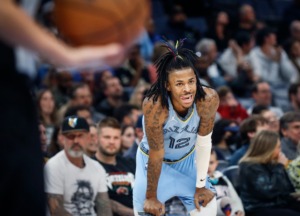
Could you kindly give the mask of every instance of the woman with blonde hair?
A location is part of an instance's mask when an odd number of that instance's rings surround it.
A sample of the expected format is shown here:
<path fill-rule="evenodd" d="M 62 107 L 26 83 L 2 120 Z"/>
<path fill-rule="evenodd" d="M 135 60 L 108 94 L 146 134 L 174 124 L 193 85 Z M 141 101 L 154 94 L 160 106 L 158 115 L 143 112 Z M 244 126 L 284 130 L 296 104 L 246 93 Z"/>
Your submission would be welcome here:
<path fill-rule="evenodd" d="M 239 174 L 240 190 L 240 194 L 247 216 L 258 216 L 265 215 L 280 216 L 284 215 L 295 216 L 300 214 L 300 203 L 291 195 L 295 190 L 291 183 L 285 170 L 284 163 L 282 159 L 281 146 L 278 133 L 270 131 L 261 131 L 254 137 L 247 152 L 241 160 L 239 166 L 240 170 Z"/>

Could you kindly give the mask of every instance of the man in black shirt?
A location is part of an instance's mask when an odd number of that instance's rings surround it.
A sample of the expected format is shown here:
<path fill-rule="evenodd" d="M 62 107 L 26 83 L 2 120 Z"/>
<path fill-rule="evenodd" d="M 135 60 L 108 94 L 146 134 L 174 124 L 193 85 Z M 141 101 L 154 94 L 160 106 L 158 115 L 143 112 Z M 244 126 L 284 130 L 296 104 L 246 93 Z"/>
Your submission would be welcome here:
<path fill-rule="evenodd" d="M 134 160 L 130 159 L 126 159 L 122 157 L 118 156 L 118 154 L 121 148 L 121 128 L 119 122 L 115 118 L 107 117 L 101 121 L 98 125 L 98 149 L 96 153 L 95 158 L 104 168 L 107 174 L 106 179 L 109 195 L 111 202 L 114 216 L 133 216 L 134 214 L 133 209 L 132 196 L 132 192 L 135 176 L 134 178 L 136 164 Z"/>

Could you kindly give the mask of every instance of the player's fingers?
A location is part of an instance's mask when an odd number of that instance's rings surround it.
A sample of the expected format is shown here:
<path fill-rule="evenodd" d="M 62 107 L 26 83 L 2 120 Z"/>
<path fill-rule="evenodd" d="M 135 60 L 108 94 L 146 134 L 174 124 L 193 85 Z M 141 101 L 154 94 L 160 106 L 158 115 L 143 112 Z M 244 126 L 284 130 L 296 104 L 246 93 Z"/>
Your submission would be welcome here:
<path fill-rule="evenodd" d="M 164 215 L 165 213 L 165 206 L 162 204 L 161 210 L 162 209 L 161 211 L 161 215 Z"/>
<path fill-rule="evenodd" d="M 198 211 L 200 211 L 200 206 L 198 197 L 195 197 L 194 202 L 195 206 Z"/>

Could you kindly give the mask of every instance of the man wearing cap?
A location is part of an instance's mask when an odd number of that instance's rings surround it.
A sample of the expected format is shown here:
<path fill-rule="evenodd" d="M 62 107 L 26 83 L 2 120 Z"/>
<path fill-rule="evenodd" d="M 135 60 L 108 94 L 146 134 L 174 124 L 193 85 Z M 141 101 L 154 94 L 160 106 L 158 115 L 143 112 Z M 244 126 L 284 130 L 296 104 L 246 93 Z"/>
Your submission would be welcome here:
<path fill-rule="evenodd" d="M 97 210 L 97 215 L 110 216 L 113 214 L 112 213 L 105 180 L 105 171 L 101 165 L 84 154 L 84 148 L 89 141 L 89 125 L 85 119 L 75 116 L 71 116 L 64 119 L 62 126 L 62 133 L 64 137 L 63 141 L 64 149 L 48 161 L 45 167 L 45 191 L 47 195 L 48 205 L 51 215 L 96 215 Z"/>

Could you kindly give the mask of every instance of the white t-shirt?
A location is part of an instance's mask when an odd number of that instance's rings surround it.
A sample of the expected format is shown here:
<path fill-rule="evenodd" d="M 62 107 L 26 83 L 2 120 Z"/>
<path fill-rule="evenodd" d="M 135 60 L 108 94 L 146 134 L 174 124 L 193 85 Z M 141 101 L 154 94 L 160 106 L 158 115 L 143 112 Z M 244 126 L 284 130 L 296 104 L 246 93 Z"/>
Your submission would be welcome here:
<path fill-rule="evenodd" d="M 84 155 L 85 168 L 79 168 L 77 167 L 69 161 L 64 150 L 62 150 L 47 162 L 45 166 L 45 191 L 46 193 L 63 195 L 64 201 L 64 208 L 70 213 L 75 216 L 80 215 L 96 215 L 94 208 L 94 204 L 95 198 L 98 192 L 107 192 L 106 181 L 105 175 L 106 176 L 104 168 L 97 162 Z"/>

